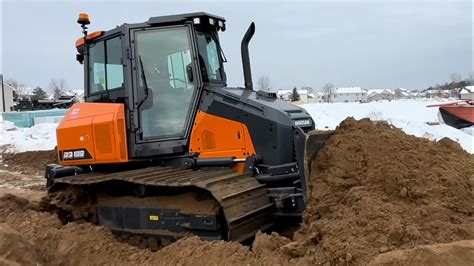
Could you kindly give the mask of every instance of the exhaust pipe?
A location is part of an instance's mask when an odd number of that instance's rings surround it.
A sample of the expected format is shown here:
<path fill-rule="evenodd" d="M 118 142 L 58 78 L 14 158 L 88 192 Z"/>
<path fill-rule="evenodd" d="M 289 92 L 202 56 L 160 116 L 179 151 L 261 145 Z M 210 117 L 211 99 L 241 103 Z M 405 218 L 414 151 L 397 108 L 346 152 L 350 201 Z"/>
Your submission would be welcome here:
<path fill-rule="evenodd" d="M 252 91 L 253 90 L 253 86 L 252 79 L 250 62 L 249 55 L 248 45 L 255 32 L 255 26 L 254 22 L 252 22 L 249 27 L 242 40 L 241 45 L 241 49 L 242 63 L 244 76 L 245 84 L 245 88 Z"/>

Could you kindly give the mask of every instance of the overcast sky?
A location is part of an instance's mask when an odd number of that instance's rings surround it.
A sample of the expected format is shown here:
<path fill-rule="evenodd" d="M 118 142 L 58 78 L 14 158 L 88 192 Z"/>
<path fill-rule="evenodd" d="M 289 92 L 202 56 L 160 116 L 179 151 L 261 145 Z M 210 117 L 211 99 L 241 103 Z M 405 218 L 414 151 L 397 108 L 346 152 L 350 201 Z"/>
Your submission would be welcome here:
<path fill-rule="evenodd" d="M 171 2 L 157 1 L 149 2 L 129 1 L 36 1 L 2 0 L 1 13 L 1 58 L 0 71 L 8 78 L 16 79 L 31 87 L 40 86 L 47 88 L 51 78 L 65 78 L 68 89 L 83 89 L 82 67 L 75 60 L 74 42 L 81 36 L 80 26 L 76 23 L 78 12 L 90 13 L 92 23 L 89 30 L 107 30 L 123 23 L 142 22 L 153 16 L 202 11 L 213 13 L 227 18 L 227 31 L 221 34 L 222 45 L 229 62 L 225 65 L 229 85 L 243 85 L 240 52 L 240 41 L 250 22 L 256 21 L 256 33 L 250 44 L 251 59 L 254 83 L 260 75 L 268 75 L 274 89 L 307 86 L 320 89 L 327 81 L 339 86 L 360 86 L 364 88 L 397 88 L 422 89 L 434 84 L 447 82 L 451 73 L 459 73 L 466 79 L 473 68 L 473 23 L 472 19 L 473 7 L 471 1 L 339 1 L 316 2 L 220 1 L 175 1 Z"/>

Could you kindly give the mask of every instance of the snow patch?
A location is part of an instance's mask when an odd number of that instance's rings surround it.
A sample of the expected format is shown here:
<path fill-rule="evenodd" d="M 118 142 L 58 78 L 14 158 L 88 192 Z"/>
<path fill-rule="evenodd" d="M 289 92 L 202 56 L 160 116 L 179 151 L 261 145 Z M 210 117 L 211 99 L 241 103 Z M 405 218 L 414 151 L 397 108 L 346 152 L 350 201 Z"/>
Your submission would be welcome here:
<path fill-rule="evenodd" d="M 9 121 L 0 121 L 0 124 L 2 128 L 2 133 L 0 136 L 0 147 L 3 152 L 11 153 L 41 150 L 53 150 L 56 145 L 56 129 L 59 124 L 53 123 L 38 124 L 30 128 L 16 128 L 13 123 Z"/>
<path fill-rule="evenodd" d="M 413 100 L 399 100 L 397 101 L 383 101 L 364 103 L 314 103 L 302 105 L 314 119 L 316 125 L 316 129 L 325 130 L 332 130 L 336 128 L 340 122 L 350 116 L 356 119 L 369 118 L 375 121 L 386 121 L 396 127 L 401 129 L 408 134 L 429 139 L 435 141 L 447 137 L 459 143 L 464 149 L 470 153 L 474 153 L 474 139 L 472 129 L 459 130 L 444 124 L 434 125 L 428 125 L 427 123 L 437 124 L 438 120 L 438 108 L 427 108 L 426 106 L 432 104 L 438 104 L 445 101 Z"/>

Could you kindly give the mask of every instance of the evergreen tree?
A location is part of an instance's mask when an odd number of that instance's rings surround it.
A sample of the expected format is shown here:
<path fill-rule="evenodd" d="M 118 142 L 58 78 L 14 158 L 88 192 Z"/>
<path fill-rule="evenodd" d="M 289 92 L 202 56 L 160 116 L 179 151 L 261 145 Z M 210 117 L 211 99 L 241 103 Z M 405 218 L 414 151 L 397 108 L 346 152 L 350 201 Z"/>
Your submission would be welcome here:
<path fill-rule="evenodd" d="M 300 96 L 298 92 L 296 87 L 294 87 L 291 95 L 291 101 L 298 101 L 300 100 Z"/>
<path fill-rule="evenodd" d="M 47 94 L 41 87 L 37 87 L 33 90 L 32 94 L 33 92 L 32 100 L 41 100 L 46 99 L 48 95 Z"/>

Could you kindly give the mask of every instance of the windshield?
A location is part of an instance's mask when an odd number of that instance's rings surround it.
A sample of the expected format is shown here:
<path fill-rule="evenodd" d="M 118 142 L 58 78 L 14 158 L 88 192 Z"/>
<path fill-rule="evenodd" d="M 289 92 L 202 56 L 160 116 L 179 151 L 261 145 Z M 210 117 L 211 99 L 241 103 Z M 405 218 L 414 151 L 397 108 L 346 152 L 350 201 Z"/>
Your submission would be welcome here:
<path fill-rule="evenodd" d="M 223 58 L 216 37 L 207 32 L 196 31 L 197 35 L 197 39 L 199 55 L 199 61 L 201 66 L 201 70 L 202 76 L 204 82 L 220 81 L 224 81 L 224 71 L 222 66 Z"/>

